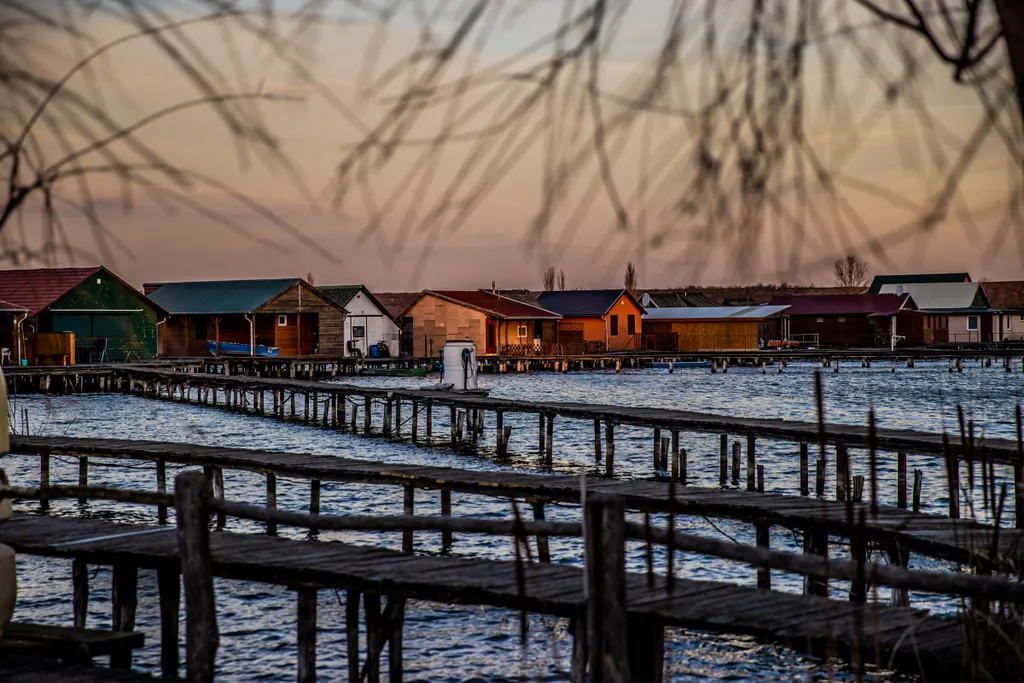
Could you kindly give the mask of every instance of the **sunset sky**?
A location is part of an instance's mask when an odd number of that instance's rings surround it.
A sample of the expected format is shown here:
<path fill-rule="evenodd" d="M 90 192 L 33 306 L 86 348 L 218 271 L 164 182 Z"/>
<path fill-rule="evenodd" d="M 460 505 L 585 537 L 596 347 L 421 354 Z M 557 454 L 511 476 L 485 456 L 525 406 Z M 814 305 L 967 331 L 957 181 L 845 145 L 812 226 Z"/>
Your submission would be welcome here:
<path fill-rule="evenodd" d="M 202 212 L 148 195 L 139 185 L 129 192 L 109 177 L 95 177 L 91 189 L 111 244 L 107 252 L 71 204 L 81 198 L 76 184 L 65 179 L 63 225 L 79 266 L 103 261 L 136 285 L 146 281 L 292 276 L 312 272 L 319 284 L 362 282 L 379 291 L 432 288 L 537 287 L 548 264 L 565 270 L 570 287 L 618 286 L 627 260 L 639 263 L 641 285 L 658 287 L 767 281 L 830 284 L 830 261 L 850 250 L 867 259 L 873 272 L 967 270 L 976 278 L 1013 279 L 1024 273 L 1023 226 L 999 232 L 1006 198 L 1019 178 L 999 137 L 989 135 L 964 176 L 951 211 L 926 235 L 912 229 L 946 178 L 933 170 L 939 158 L 950 165 L 982 117 L 977 94 L 952 82 L 950 70 L 927 58 L 927 47 L 911 40 L 923 70 L 909 98 L 885 107 L 881 79 L 867 74 L 864 54 L 836 45 L 837 70 L 825 80 L 818 57 L 809 55 L 805 75 L 805 137 L 834 175 L 834 196 L 815 186 L 804 203 L 796 202 L 791 169 L 781 173 L 776 192 L 786 206 L 754 234 L 706 228 L 706 207 L 680 212 L 681 190 L 693 182 L 699 131 L 681 115 L 648 113 L 620 131 L 609 131 L 608 149 L 617 149 L 608 169 L 629 213 L 628 225 L 620 227 L 606 189 L 587 194 L 602 175 L 593 151 L 594 119 L 571 108 L 587 98 L 553 98 L 528 111 L 490 145 L 469 134 L 491 126 L 528 97 L 536 72 L 526 72 L 544 60 L 563 3 L 553 2 L 482 18 L 468 42 L 483 45 L 478 57 L 468 48 L 446 68 L 441 84 L 475 73 L 479 83 L 454 109 L 450 100 L 430 102 L 403 132 L 406 144 L 368 158 L 342 207 L 331 206 L 338 164 L 393 105 L 408 84 L 431 68 L 430 60 L 388 72 L 414 52 L 424 18 L 402 11 L 385 27 L 336 2 L 310 33 L 287 48 L 312 76 L 304 79 L 250 34 L 228 21 L 197 23 L 181 29 L 233 91 L 278 96 L 252 105 L 297 173 L 243 152 L 210 107 L 191 107 L 140 128 L 139 139 L 177 166 L 210 178 L 250 198 L 301 234 L 300 240 L 222 190 L 200 181 L 183 192 Z M 110 51 L 89 74 L 76 74 L 69 86 L 125 124 L 198 96 L 195 86 L 149 41 L 132 41 Z M 634 2 L 605 54 L 600 79 L 607 119 L 623 112 L 614 97 L 635 97 L 662 43 L 670 2 Z M 695 108 L 700 99 L 701 34 L 695 16 L 680 65 L 660 104 L 669 109 Z M 542 206 L 547 164 L 556 152 L 561 160 L 581 159 L 540 239 L 528 239 Z M 99 13 L 81 23 L 97 45 L 133 31 L 125 22 Z M 472 187 L 503 143 L 520 151 L 482 195 L 474 198 Z M 868 37 L 880 70 L 899 78 L 892 32 L 875 32 Z M 48 43 L 36 57 L 57 76 L 76 61 L 72 46 Z M 719 45 L 727 69 L 734 63 L 744 25 L 723 22 Z M 438 46 L 455 30 L 454 17 L 444 14 L 430 22 Z M 25 210 L 27 241 L 39 239 L 38 202 Z M 430 213 L 457 176 L 467 183 L 436 216 Z M 433 151 L 428 143 L 454 118 L 453 138 Z M 55 137 L 41 125 L 35 138 L 57 159 Z M 935 132 L 927 136 L 912 99 L 924 103 Z M 805 206 L 803 238 L 794 226 L 797 205 Z M 275 29 L 285 34 L 297 24 L 280 17 Z M 250 235 L 244 237 L 211 217 L 214 213 Z M 118 142 L 109 149 L 133 159 L 131 151 Z M 561 123 L 542 126 L 554 110 Z M 277 3 L 280 11 L 293 9 L 297 3 Z M 16 239 L 10 226 L 3 239 Z"/>

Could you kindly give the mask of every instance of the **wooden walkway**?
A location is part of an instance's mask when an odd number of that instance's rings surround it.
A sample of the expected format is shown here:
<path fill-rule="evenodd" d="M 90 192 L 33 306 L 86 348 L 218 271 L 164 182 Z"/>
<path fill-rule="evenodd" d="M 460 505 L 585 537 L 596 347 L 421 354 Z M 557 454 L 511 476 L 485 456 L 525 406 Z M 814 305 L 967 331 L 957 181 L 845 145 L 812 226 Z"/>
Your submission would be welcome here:
<path fill-rule="evenodd" d="M 487 496 L 571 503 L 580 502 L 580 477 L 507 472 L 485 472 L 441 467 L 395 464 L 352 459 L 337 456 L 216 447 L 167 442 L 13 435 L 11 439 L 11 453 L 29 455 L 65 454 L 85 459 L 92 457 L 112 457 L 152 462 L 163 463 L 273 474 L 276 499 L 276 475 L 314 481 L 318 508 L 321 481 L 404 486 L 411 506 L 411 489 L 427 489 Z M 873 517 L 869 505 L 803 497 L 694 486 L 676 486 L 676 514 L 729 519 L 844 537 L 863 531 L 869 541 L 923 555 L 972 565 L 1019 566 L 1024 562 L 1024 531 L 1002 528 L 997 536 L 998 555 L 991 556 L 993 527 L 974 521 L 917 513 L 881 504 Z M 628 509 L 663 513 L 669 510 L 669 484 L 664 481 L 588 479 L 587 489 L 622 496 Z M 862 512 L 866 524 L 862 530 L 857 524 Z"/>
<path fill-rule="evenodd" d="M 876 605 L 861 606 L 810 596 L 793 595 L 715 582 L 678 579 L 670 591 L 659 577 L 651 588 L 645 575 L 629 574 L 625 585 L 628 615 L 667 625 L 726 633 L 745 634 L 785 644 L 797 650 L 824 653 L 828 647 L 842 657 L 857 643 L 867 662 L 892 660 L 898 669 L 915 673 L 920 671 L 949 680 L 959 677 L 965 644 L 962 624 L 957 620 L 940 618 L 907 608 Z M 212 568 L 217 577 L 285 585 L 343 589 L 438 602 L 494 606 L 562 617 L 578 616 L 584 604 L 583 574 L 580 568 L 554 564 L 527 564 L 524 571 L 525 591 L 520 593 L 515 563 L 420 556 L 374 548 L 221 532 L 211 535 Z M 178 565 L 176 528 L 112 524 L 104 520 L 18 515 L 0 526 L 0 540 L 20 553 L 77 559 L 86 563 L 164 569 Z"/>

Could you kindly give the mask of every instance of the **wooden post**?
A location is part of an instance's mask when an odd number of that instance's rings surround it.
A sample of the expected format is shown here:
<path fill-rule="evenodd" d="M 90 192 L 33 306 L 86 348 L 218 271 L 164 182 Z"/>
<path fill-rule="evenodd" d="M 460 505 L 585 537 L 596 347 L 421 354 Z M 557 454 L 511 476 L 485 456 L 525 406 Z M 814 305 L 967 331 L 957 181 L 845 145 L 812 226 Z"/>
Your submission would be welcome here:
<path fill-rule="evenodd" d="M 360 620 L 359 613 L 361 592 L 350 589 L 346 592 L 345 617 L 346 641 L 348 672 L 348 681 L 357 683 L 360 679 L 360 658 L 359 635 Z"/>
<path fill-rule="evenodd" d="M 740 461 L 741 445 L 739 441 L 733 441 L 732 458 L 732 485 L 738 485 L 740 472 Z"/>
<path fill-rule="evenodd" d="M 320 515 L 321 490 L 321 481 L 317 479 L 313 479 L 311 482 L 310 499 L 309 514 L 314 515 Z"/>
<path fill-rule="evenodd" d="M 756 465 L 757 475 L 757 492 L 764 493 L 765 487 L 765 469 L 764 465 Z"/>
<path fill-rule="evenodd" d="M 316 681 L 316 646 L 317 624 L 317 592 L 315 588 L 304 587 L 297 590 L 297 646 L 298 652 L 297 677 L 298 683 L 312 683 Z"/>
<path fill-rule="evenodd" d="M 755 524 L 756 532 L 756 543 L 758 547 L 770 549 L 770 525 L 766 522 L 758 522 Z M 757 585 L 759 589 L 771 590 L 771 572 L 769 568 L 765 567 L 757 567 Z"/>
<path fill-rule="evenodd" d="M 816 496 L 820 498 L 824 496 L 825 492 L 826 469 L 827 465 L 825 459 L 819 457 L 816 462 L 816 484 L 815 488 Z"/>
<path fill-rule="evenodd" d="M 160 565 L 157 570 L 157 577 L 159 596 L 160 623 L 161 635 L 161 675 L 169 679 L 176 678 L 178 673 L 179 661 L 179 630 L 181 585 L 179 569 L 175 565 Z"/>
<path fill-rule="evenodd" d="M 836 446 L 836 474 L 835 493 L 837 501 L 847 501 L 849 497 L 849 466 L 848 453 L 845 444 L 839 443 Z"/>
<path fill-rule="evenodd" d="M 503 412 L 499 410 L 495 412 L 496 432 L 496 442 L 497 452 L 500 457 L 505 457 L 504 431 Z"/>
<path fill-rule="evenodd" d="M 389 648 L 388 660 L 389 664 L 389 683 L 402 683 L 403 677 L 403 639 L 405 608 L 406 598 L 399 596 L 388 596 L 388 611 L 391 617 L 390 621 Z"/>
<path fill-rule="evenodd" d="M 386 437 L 391 435 L 392 429 L 392 399 L 386 396 L 384 404 L 383 425 L 383 433 Z"/>
<path fill-rule="evenodd" d="M 919 512 L 920 508 L 920 504 L 923 482 L 923 471 L 919 469 L 915 469 L 912 496 L 912 512 Z"/>
<path fill-rule="evenodd" d="M 269 470 L 266 474 L 266 505 L 268 509 L 275 510 L 277 507 L 277 490 L 276 473 Z M 266 534 L 273 536 L 277 534 L 277 523 L 269 520 L 266 525 Z"/>
<path fill-rule="evenodd" d="M 72 566 L 74 627 L 80 629 L 86 628 L 88 610 L 89 594 L 89 580 L 88 567 L 85 561 L 79 558 L 74 558 Z"/>
<path fill-rule="evenodd" d="M 548 538 L 546 535 L 538 534 L 536 540 L 539 561 L 543 563 L 550 563 L 550 552 Z M 534 500 L 532 503 L 533 512 L 535 521 L 545 521 L 545 515 L 544 502 L 540 500 Z"/>
<path fill-rule="evenodd" d="M 897 483 L 897 500 L 896 505 L 903 509 L 907 509 L 907 454 L 903 452 L 899 452 L 897 458 L 898 462 Z"/>
<path fill-rule="evenodd" d="M 451 489 L 441 488 L 441 516 L 451 518 Z M 446 529 L 442 531 L 442 553 L 446 554 L 450 552 L 453 540 L 451 529 Z"/>
<path fill-rule="evenodd" d="M 550 469 L 553 465 L 553 427 L 555 418 L 555 414 L 547 414 L 547 435 L 545 459 L 545 466 Z"/>
<path fill-rule="evenodd" d="M 662 683 L 664 668 L 664 623 L 656 617 L 631 616 L 627 617 L 627 641 L 628 663 L 630 678 L 625 680 L 649 683 Z"/>
<path fill-rule="evenodd" d="M 112 598 L 112 630 L 124 632 L 134 631 L 136 618 L 138 571 L 136 566 L 118 563 L 113 565 Z M 111 668 L 122 669 L 131 669 L 131 649 L 123 649 L 116 654 L 111 656 Z"/>
<path fill-rule="evenodd" d="M 222 502 L 225 497 L 223 469 L 220 467 L 213 467 L 213 486 L 215 499 Z M 219 509 L 216 514 L 216 523 L 218 529 L 223 529 L 226 523 L 226 514 Z"/>
<path fill-rule="evenodd" d="M 672 430 L 671 438 L 672 477 L 686 486 L 688 476 L 687 467 L 686 450 L 680 448 L 679 439 L 679 432 L 676 430 Z"/>
<path fill-rule="evenodd" d="M 585 501 L 585 531 L 586 611 L 590 677 L 591 683 L 608 683 L 630 680 L 628 656 L 628 635 L 625 593 L 625 530 L 624 503 L 620 497 L 593 495 Z"/>
<path fill-rule="evenodd" d="M 84 488 L 88 486 L 88 458 L 82 455 L 79 459 L 79 467 L 78 486 Z M 88 500 L 83 491 L 83 493 L 79 495 L 78 500 L 79 504 L 85 504 Z"/>
<path fill-rule="evenodd" d="M 545 439 L 546 435 L 545 429 L 546 425 L 546 421 L 545 414 L 542 412 L 538 414 L 539 420 L 538 442 L 539 446 L 538 449 L 538 455 L 540 459 L 543 459 L 546 451 L 546 443 Z"/>
<path fill-rule="evenodd" d="M 401 398 L 395 398 L 394 403 L 394 418 L 392 427 L 393 435 L 399 438 L 401 437 L 401 426 L 402 422 L 401 415 Z"/>
<path fill-rule="evenodd" d="M 380 656 L 383 645 L 379 634 L 380 610 L 380 596 L 372 593 L 364 593 L 363 600 L 366 624 L 367 644 L 366 679 L 371 683 L 379 683 L 380 677 Z"/>
<path fill-rule="evenodd" d="M 412 406 L 412 414 L 411 437 L 412 442 L 415 443 L 418 441 L 418 428 L 420 407 L 418 401 L 413 401 Z"/>
<path fill-rule="evenodd" d="M 40 449 L 40 487 L 43 488 L 50 486 L 50 452 L 46 449 Z M 49 501 L 44 498 L 40 500 L 40 509 L 45 511 L 49 509 Z"/>
<path fill-rule="evenodd" d="M 427 403 L 426 408 L 426 434 L 428 442 L 432 436 L 432 403 Z"/>
<path fill-rule="evenodd" d="M 888 544 L 886 548 L 889 564 L 894 567 L 907 568 L 909 564 L 909 551 L 906 546 L 898 541 L 895 541 Z M 891 603 L 893 606 L 910 607 L 909 590 L 905 588 L 891 588 Z"/>
<path fill-rule="evenodd" d="M 728 482 L 728 434 L 720 434 L 720 469 L 719 478 L 720 486 L 723 487 L 727 486 Z"/>
<path fill-rule="evenodd" d="M 594 455 L 595 463 L 600 463 L 602 455 L 601 450 L 601 424 L 599 419 L 594 419 Z"/>
<path fill-rule="evenodd" d="M 747 444 L 746 483 L 748 491 L 754 491 L 756 486 L 756 465 L 755 436 L 750 433 L 747 438 Z"/>
<path fill-rule="evenodd" d="M 164 494 L 167 492 L 166 479 L 166 463 L 162 458 L 157 460 L 156 465 L 157 489 L 158 493 Z M 163 524 L 167 524 L 167 506 L 162 504 L 157 507 L 158 515 L 158 523 Z"/>
<path fill-rule="evenodd" d="M 804 529 L 804 553 L 828 557 L 828 533 L 816 527 Z M 805 576 L 804 583 L 804 594 L 823 596 L 828 595 L 828 580 L 823 578 L 809 576 Z"/>
<path fill-rule="evenodd" d="M 655 427 L 653 431 L 653 470 L 657 471 L 661 469 L 662 463 L 661 454 L 662 456 L 661 432 L 661 428 Z"/>
<path fill-rule="evenodd" d="M 458 427 L 457 423 L 459 418 L 458 411 L 454 405 L 450 407 L 450 440 L 452 449 L 457 451 L 458 445 Z"/>
<path fill-rule="evenodd" d="M 370 434 L 372 429 L 372 398 L 368 395 L 364 397 L 364 413 L 363 418 L 364 434 Z"/>
<path fill-rule="evenodd" d="M 180 560 L 186 604 L 186 658 L 187 680 L 191 683 L 213 683 L 216 653 L 219 641 L 210 551 L 209 530 L 206 521 L 210 502 L 206 479 L 201 473 L 189 471 L 179 474 L 175 480 L 175 501 Z"/>
<path fill-rule="evenodd" d="M 959 461 L 956 456 L 949 456 L 947 464 L 948 506 L 948 514 L 951 519 L 960 519 L 960 486 Z"/>
<path fill-rule="evenodd" d="M 407 516 L 414 515 L 415 487 L 411 483 L 404 485 L 404 499 L 403 514 Z M 414 544 L 413 533 L 410 529 L 403 531 L 403 552 L 409 553 L 413 553 L 413 542 Z"/>
<path fill-rule="evenodd" d="M 614 456 L 615 452 L 614 435 L 614 423 L 610 422 L 606 422 L 605 429 L 605 453 L 606 475 L 610 477 L 614 475 Z"/>
<path fill-rule="evenodd" d="M 804 442 L 800 444 L 800 496 L 809 496 L 809 447 L 808 443 Z"/>

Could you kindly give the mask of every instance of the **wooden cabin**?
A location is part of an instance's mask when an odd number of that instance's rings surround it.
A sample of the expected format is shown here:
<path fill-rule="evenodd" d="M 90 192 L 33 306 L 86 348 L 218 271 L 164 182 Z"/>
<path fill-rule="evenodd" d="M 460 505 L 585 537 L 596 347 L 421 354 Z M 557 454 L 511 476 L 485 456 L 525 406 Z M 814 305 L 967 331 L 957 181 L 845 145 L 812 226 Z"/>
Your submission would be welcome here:
<path fill-rule="evenodd" d="M 787 306 L 759 305 L 755 306 L 695 307 L 654 307 L 645 312 L 643 324 L 643 350 L 651 351 L 703 352 L 708 351 L 755 351 L 769 346 L 771 341 L 780 339 L 780 316 Z"/>
<path fill-rule="evenodd" d="M 477 290 L 441 291 L 425 290 L 398 318 L 411 320 L 411 346 L 414 357 L 434 357 L 439 354 L 446 341 L 468 339 L 476 344 L 479 355 L 535 355 L 545 344 L 554 342 L 559 315 L 541 307 L 521 302 L 497 293 Z"/>
<path fill-rule="evenodd" d="M 144 285 L 148 295 L 169 313 L 160 333 L 160 356 L 171 357 L 217 355 L 209 349 L 208 341 L 212 341 L 216 350 L 222 342 L 278 348 L 281 356 L 325 354 L 341 356 L 344 352 L 344 327 L 345 309 L 300 278 L 281 279 L 156 283 Z"/>
<path fill-rule="evenodd" d="M 640 350 L 644 309 L 639 302 L 627 289 L 607 289 L 599 290 L 543 291 L 538 297 L 538 304 L 561 315 L 557 328 L 557 344 L 570 349 L 579 347 L 578 351 L 569 350 L 562 353 L 594 353 L 608 351 L 633 351 Z"/>
<path fill-rule="evenodd" d="M 926 344 L 977 344 L 993 342 L 993 320 L 994 314 L 979 282 L 948 282 L 916 283 L 910 282 L 885 284 L 881 286 L 882 293 L 910 294 L 923 316 L 923 328 L 922 341 Z"/>
<path fill-rule="evenodd" d="M 992 323 L 992 337 L 994 342 L 1017 342 L 1024 341 L 1024 281 L 987 281 L 980 283 L 985 296 L 994 312 Z"/>
<path fill-rule="evenodd" d="M 371 355 L 371 347 L 384 345 L 392 356 L 400 355 L 400 329 L 383 303 L 363 285 L 318 286 L 319 291 L 346 310 L 345 327 L 345 356 L 365 357 Z"/>
<path fill-rule="evenodd" d="M 897 346 L 914 346 L 923 343 L 923 319 L 913 298 L 906 294 L 888 294 L 875 294 L 807 296 L 784 296 L 773 298 L 772 304 L 790 306 L 783 316 L 783 339 L 814 347 L 892 347 L 894 338 Z"/>
<path fill-rule="evenodd" d="M 157 328 L 165 313 L 160 307 L 112 272 L 101 266 L 77 268 L 50 268 L 0 271 L 0 298 L 17 309 L 10 321 L 8 354 L 3 355 L 18 364 L 23 358 L 34 364 L 58 364 L 153 359 L 157 352 Z"/>

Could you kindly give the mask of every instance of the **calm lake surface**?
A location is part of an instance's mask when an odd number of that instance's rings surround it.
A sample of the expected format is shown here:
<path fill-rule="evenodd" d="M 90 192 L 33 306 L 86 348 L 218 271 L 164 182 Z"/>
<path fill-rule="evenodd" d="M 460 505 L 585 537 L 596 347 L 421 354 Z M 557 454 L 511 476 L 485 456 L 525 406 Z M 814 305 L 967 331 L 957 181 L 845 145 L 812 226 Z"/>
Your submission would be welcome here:
<path fill-rule="evenodd" d="M 486 437 L 475 455 L 369 438 L 197 407 L 107 394 L 57 397 L 28 396 L 13 399 L 15 415 L 27 410 L 32 434 L 148 439 L 329 454 L 368 460 L 492 470 L 538 471 L 536 416 L 506 415 L 504 424 L 513 426 L 509 457 L 499 461 L 494 450 L 493 416 L 489 414 Z M 795 363 L 780 375 L 775 369 L 731 368 L 726 375 L 700 370 L 663 370 L 483 376 L 480 383 L 498 397 L 666 407 L 736 416 L 815 420 L 812 363 Z M 1024 374 L 968 362 L 963 373 L 947 373 L 946 363 L 919 362 L 915 368 L 845 364 L 840 373 L 822 372 L 829 422 L 864 423 L 872 406 L 881 426 L 949 433 L 959 439 L 956 406 L 961 404 L 979 434 L 1015 438 L 1014 406 L 1024 401 Z M 528 644 L 520 648 L 518 614 L 507 610 L 411 602 L 407 611 L 404 650 L 407 680 L 435 681 L 568 680 L 571 640 L 564 620 L 531 616 Z M 281 587 L 242 582 L 217 581 L 221 641 L 218 660 L 222 680 L 295 680 L 295 596 Z M 743 637 L 674 630 L 667 633 L 666 656 L 672 680 L 788 680 L 826 677 L 824 662 Z M 48 623 L 71 624 L 71 564 L 67 561 L 20 556 L 18 617 Z M 345 680 L 344 594 L 321 590 L 319 601 L 318 671 L 322 680 Z M 322 512 L 401 514 L 400 488 L 324 483 Z M 593 460 L 593 424 L 585 421 L 556 420 L 553 470 L 559 473 L 598 472 Z M 135 657 L 137 667 L 156 672 L 159 664 L 159 622 L 155 572 L 142 571 L 139 583 L 138 628 L 147 634 L 147 647 Z M 766 466 L 766 490 L 793 494 L 799 481 L 796 444 L 758 442 L 758 462 Z M 651 431 L 621 427 L 616 429 L 616 469 L 619 477 L 650 477 L 651 473 Z M 718 486 L 718 436 L 683 434 L 680 441 L 688 452 L 691 485 Z M 678 576 L 756 585 L 754 570 L 734 563 L 681 554 L 676 561 Z M 90 461 L 90 484 L 153 489 L 154 468 L 142 463 L 119 463 Z M 155 523 L 155 509 L 117 504 L 57 502 L 48 514 L 98 517 L 123 522 Z M 910 455 L 910 467 L 924 470 L 923 509 L 941 513 L 947 506 L 944 467 L 938 459 Z M 678 520 L 679 529 L 753 544 L 753 527 L 728 521 L 686 517 Z M 510 560 L 514 555 L 510 541 L 456 535 L 453 556 Z M 110 571 L 94 568 L 88 625 L 110 627 Z M 511 514 L 509 501 L 454 495 L 453 514 L 506 519 Z M 225 472 L 228 498 L 263 503 L 265 492 L 262 476 Z M 35 485 L 38 481 L 38 459 L 11 455 L 2 461 L 14 484 Z M 308 482 L 278 479 L 278 505 L 299 511 L 308 505 Z M 329 533 L 319 538 L 400 548 L 400 534 Z M 879 495 L 884 502 L 895 502 L 895 454 L 881 454 Z M 552 560 L 581 565 L 581 546 L 571 540 L 552 540 Z M 437 380 L 433 378 L 345 378 L 345 382 L 410 388 Z M 77 482 L 77 459 L 54 457 L 51 482 Z M 956 610 L 955 602 L 914 594 L 913 604 L 947 614 Z M 440 514 L 439 494 L 417 491 L 417 514 Z M 802 540 L 793 532 L 774 530 L 772 547 L 798 551 Z M 439 534 L 416 534 L 417 552 L 440 553 Z M 800 592 L 800 579 L 774 571 L 772 588 Z M 552 506 L 548 519 L 579 519 L 577 506 Z M 434 438 L 447 440 L 447 411 L 435 410 Z M 643 571 L 645 554 L 640 546 L 629 548 L 629 570 Z M 230 531 L 261 532 L 259 526 L 229 519 Z M 867 473 L 866 455 L 854 451 L 853 473 Z M 914 558 L 912 567 L 940 568 L 945 564 Z M 284 528 L 280 535 L 302 539 L 303 532 Z M 845 599 L 846 585 L 833 586 L 837 598 Z M 836 544 L 830 554 L 842 557 L 846 549 Z M 18 504 L 22 511 L 37 512 L 33 504 Z M 834 677 L 853 679 L 841 668 Z M 1005 518 L 1012 520 L 1012 497 Z"/>

